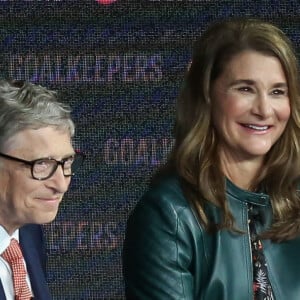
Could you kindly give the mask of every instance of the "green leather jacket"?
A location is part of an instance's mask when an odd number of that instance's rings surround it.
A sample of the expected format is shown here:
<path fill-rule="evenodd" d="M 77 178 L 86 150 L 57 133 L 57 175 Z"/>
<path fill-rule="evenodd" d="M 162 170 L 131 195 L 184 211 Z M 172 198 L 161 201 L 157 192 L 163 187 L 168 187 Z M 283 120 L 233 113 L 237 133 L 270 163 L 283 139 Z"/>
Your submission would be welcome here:
<path fill-rule="evenodd" d="M 147 192 L 135 208 L 128 221 L 123 251 L 123 271 L 127 299 L 158 300 L 170 299 L 230 300 L 253 300 L 252 283 L 252 264 L 249 238 L 248 234 L 236 234 L 223 230 L 213 234 L 208 234 L 200 225 L 193 210 L 183 195 L 179 182 L 174 176 L 165 179 Z M 291 241 L 280 243 L 273 243 L 267 240 L 263 241 L 264 252 L 268 266 L 269 277 L 276 300 L 300 300 L 300 238 Z M 258 232 L 268 227 L 271 222 L 271 208 L 268 195 L 260 193 L 254 193 L 242 190 L 227 181 L 227 195 L 230 207 L 239 228 L 248 233 L 247 216 L 247 203 L 253 204 L 260 219 L 257 223 Z M 207 212 L 218 223 L 219 215 L 216 207 L 212 207 Z"/>

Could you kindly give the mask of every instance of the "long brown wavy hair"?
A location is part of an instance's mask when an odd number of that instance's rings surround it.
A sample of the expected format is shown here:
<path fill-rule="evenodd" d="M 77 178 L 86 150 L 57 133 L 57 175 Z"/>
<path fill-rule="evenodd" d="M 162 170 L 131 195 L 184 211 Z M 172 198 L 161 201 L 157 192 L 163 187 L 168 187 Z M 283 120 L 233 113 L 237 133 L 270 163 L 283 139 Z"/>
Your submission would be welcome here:
<path fill-rule="evenodd" d="M 182 89 L 178 98 L 175 128 L 175 144 L 170 156 L 164 168 L 175 168 L 183 183 L 183 189 L 188 199 L 196 209 L 200 221 L 206 229 L 217 229 L 224 228 L 235 231 L 234 219 L 228 207 L 225 194 L 225 177 L 221 170 L 217 152 L 218 142 L 211 118 L 211 110 L 216 109 L 211 106 L 210 96 L 211 86 L 214 81 L 222 72 L 226 64 L 232 57 L 245 50 L 253 50 L 278 58 L 282 65 L 287 80 L 291 111 L 291 115 L 284 132 L 266 156 L 264 165 L 252 185 L 252 189 L 262 188 L 270 195 L 273 211 L 273 223 L 270 229 L 263 234 L 263 238 L 269 238 L 275 241 L 281 241 L 291 239 L 300 234 L 300 198 L 296 188 L 299 183 L 300 167 L 300 85 L 298 65 L 296 55 L 290 40 L 279 28 L 268 22 L 252 19 L 230 19 L 232 20 L 221 21 L 210 26 L 195 43 L 191 63 L 186 73 Z M 207 216 L 204 208 L 208 201 L 221 209 L 223 218 L 221 224 L 214 228 Z"/>

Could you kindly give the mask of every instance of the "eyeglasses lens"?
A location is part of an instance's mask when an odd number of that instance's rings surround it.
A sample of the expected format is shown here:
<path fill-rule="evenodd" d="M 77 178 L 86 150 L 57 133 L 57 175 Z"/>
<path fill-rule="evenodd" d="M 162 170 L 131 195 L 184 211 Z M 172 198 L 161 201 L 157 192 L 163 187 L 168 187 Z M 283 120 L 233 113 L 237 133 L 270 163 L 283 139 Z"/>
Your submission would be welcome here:
<path fill-rule="evenodd" d="M 46 179 L 52 176 L 56 170 L 59 164 L 63 166 L 63 172 L 65 176 L 72 176 L 81 166 L 83 162 L 84 158 L 84 156 L 80 153 L 76 153 L 74 156 L 60 162 L 55 160 L 56 159 L 42 159 L 35 162 L 32 168 L 32 174 L 35 179 L 37 179 L 41 180 Z"/>

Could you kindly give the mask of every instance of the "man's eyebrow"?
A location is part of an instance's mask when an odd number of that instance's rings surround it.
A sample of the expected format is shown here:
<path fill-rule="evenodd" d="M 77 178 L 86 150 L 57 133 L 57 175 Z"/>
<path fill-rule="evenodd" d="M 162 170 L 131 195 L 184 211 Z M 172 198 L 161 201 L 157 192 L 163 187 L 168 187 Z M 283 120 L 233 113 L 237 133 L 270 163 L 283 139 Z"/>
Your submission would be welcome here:
<path fill-rule="evenodd" d="M 50 156 L 46 156 L 35 159 L 33 160 L 43 160 L 52 159 L 56 159 L 55 156 L 49 155 Z M 72 152 L 74 153 L 67 154 L 63 156 L 62 155 L 62 159 L 69 158 L 75 156 L 76 152 Z"/>

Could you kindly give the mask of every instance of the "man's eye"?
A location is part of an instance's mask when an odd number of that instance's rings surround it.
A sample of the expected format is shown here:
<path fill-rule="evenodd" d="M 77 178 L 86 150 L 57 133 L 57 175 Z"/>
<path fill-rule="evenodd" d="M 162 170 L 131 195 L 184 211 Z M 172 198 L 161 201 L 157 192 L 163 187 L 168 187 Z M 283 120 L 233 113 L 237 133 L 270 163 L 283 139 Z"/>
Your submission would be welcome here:
<path fill-rule="evenodd" d="M 49 161 L 47 160 L 38 160 L 40 161 L 36 161 L 35 164 L 39 166 L 45 166 L 49 165 Z"/>
<path fill-rule="evenodd" d="M 66 168 L 67 167 L 71 167 L 71 165 L 72 165 L 74 161 L 74 157 L 69 157 L 71 158 L 66 159 L 64 164 Z"/>
<path fill-rule="evenodd" d="M 50 160 L 38 160 L 40 161 L 36 161 L 34 166 L 36 166 L 34 167 L 38 170 L 41 170 L 49 168 L 51 165 L 52 164 Z"/>

